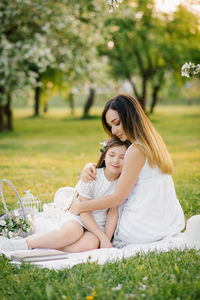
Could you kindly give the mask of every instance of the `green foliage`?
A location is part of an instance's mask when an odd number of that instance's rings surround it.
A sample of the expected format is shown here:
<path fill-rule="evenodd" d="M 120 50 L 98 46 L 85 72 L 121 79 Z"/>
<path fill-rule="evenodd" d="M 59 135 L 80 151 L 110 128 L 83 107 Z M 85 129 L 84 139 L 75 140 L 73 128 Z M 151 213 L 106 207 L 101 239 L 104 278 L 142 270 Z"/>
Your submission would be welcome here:
<path fill-rule="evenodd" d="M 144 108 L 146 108 L 146 97 L 152 93 L 152 99 L 162 89 L 166 82 L 170 77 L 184 83 L 185 81 L 181 76 L 180 70 L 185 61 L 193 61 L 198 64 L 200 51 L 199 44 L 200 35 L 199 26 L 199 18 L 195 13 L 180 5 L 175 13 L 166 14 L 157 11 L 155 5 L 155 1 L 141 1 L 139 0 L 131 1 L 126 0 L 106 21 L 107 33 L 105 36 L 105 42 L 100 49 L 100 54 L 108 56 L 111 75 L 117 79 L 121 78 L 129 81 L 133 89 L 133 92 Z"/>

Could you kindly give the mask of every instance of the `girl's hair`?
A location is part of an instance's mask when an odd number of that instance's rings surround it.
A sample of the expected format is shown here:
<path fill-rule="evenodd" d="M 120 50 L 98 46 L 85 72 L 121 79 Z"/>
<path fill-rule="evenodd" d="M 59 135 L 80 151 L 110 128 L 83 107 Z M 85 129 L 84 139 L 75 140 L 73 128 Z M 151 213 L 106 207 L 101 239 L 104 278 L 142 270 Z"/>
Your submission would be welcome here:
<path fill-rule="evenodd" d="M 111 129 L 108 125 L 106 121 L 106 114 L 109 109 L 117 111 L 124 131 L 128 138 L 131 143 L 137 142 L 141 143 L 143 147 L 137 146 L 144 152 L 148 159 L 149 164 L 152 168 L 156 166 L 160 169 L 162 173 L 168 174 L 172 174 L 173 164 L 165 144 L 161 137 L 152 124 L 144 112 L 141 106 L 137 100 L 130 96 L 121 94 L 110 100 L 106 104 L 102 114 L 102 121 L 104 129 L 108 134 L 109 136 L 113 136 Z"/>
<path fill-rule="evenodd" d="M 109 139 L 106 141 L 106 145 L 107 146 L 103 147 L 103 150 L 97 163 L 96 168 L 101 168 L 105 167 L 105 157 L 108 150 L 114 147 L 121 146 L 126 146 L 127 149 L 130 144 L 130 142 L 126 141 L 124 142 L 115 137 L 113 137 Z"/>

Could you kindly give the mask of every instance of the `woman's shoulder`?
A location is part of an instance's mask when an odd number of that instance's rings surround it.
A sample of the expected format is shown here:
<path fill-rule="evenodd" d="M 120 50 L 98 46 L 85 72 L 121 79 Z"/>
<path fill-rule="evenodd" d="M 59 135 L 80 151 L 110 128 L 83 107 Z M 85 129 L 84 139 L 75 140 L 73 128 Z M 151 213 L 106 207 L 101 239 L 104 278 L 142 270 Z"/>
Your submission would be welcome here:
<path fill-rule="evenodd" d="M 142 144 L 141 143 L 137 143 L 135 142 L 131 144 L 128 148 L 126 152 L 126 154 L 130 154 L 128 153 L 139 155 L 141 154 L 142 156 L 146 156 L 144 152 L 144 148 Z"/>
<path fill-rule="evenodd" d="M 139 161 L 144 164 L 146 160 L 146 156 L 144 152 L 142 147 L 137 145 L 137 144 L 134 143 L 130 145 L 126 152 L 125 159 L 125 160 L 129 162 L 134 161 Z"/>

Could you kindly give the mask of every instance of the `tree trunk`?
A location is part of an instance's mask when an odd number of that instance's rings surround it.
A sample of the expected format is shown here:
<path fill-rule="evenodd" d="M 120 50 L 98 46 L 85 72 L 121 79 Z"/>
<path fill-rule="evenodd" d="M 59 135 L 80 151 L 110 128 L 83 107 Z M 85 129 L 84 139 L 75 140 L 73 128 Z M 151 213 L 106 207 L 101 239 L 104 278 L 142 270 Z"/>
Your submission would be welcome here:
<path fill-rule="evenodd" d="M 13 116 L 11 108 L 11 94 L 9 93 L 7 97 L 7 104 L 5 106 L 5 114 L 7 118 L 7 122 L 6 127 L 9 131 L 13 131 L 13 120 L 12 116 Z"/>
<path fill-rule="evenodd" d="M 74 116 L 74 110 L 75 106 L 74 99 L 74 94 L 72 93 L 70 93 L 68 98 L 69 102 L 69 104 L 71 111 L 71 115 Z"/>
<path fill-rule="evenodd" d="M 35 90 L 35 97 L 34 95 L 35 105 L 34 109 L 35 111 L 34 116 L 37 116 L 35 117 L 39 116 L 40 103 L 40 99 L 41 89 L 39 82 L 40 84 L 40 78 L 39 73 L 37 79 L 37 84 Z"/>
<path fill-rule="evenodd" d="M 129 76 L 128 79 L 132 87 L 134 93 L 138 101 L 140 102 L 141 97 L 140 96 L 133 81 L 132 82 L 132 78 L 131 80 Z"/>
<path fill-rule="evenodd" d="M 46 102 L 43 107 L 43 112 L 46 113 L 47 113 L 48 109 L 48 104 Z"/>
<path fill-rule="evenodd" d="M 0 132 L 3 132 L 5 128 L 4 125 L 4 109 L 5 105 L 4 107 L 3 103 L 1 103 L 0 104 Z M 3 102 L 4 90 L 4 89 L 1 85 L 0 90 L 0 94 L 1 98 L 0 99 L 0 103 L 1 101 Z"/>
<path fill-rule="evenodd" d="M 94 88 L 90 88 L 90 92 L 88 98 L 84 107 L 84 112 L 83 117 L 87 117 L 89 113 L 89 111 L 93 104 L 95 99 L 95 90 Z"/>
<path fill-rule="evenodd" d="M 132 81 L 129 76 L 128 79 L 130 83 L 131 84 L 135 95 L 137 99 L 140 103 L 144 111 L 145 111 L 146 107 L 146 95 L 147 83 L 147 79 L 145 78 L 143 78 L 142 89 L 142 95 L 140 96 L 133 81 Z"/>
<path fill-rule="evenodd" d="M 142 82 L 142 96 L 140 100 L 140 103 L 142 107 L 144 110 L 145 112 L 146 106 L 146 99 L 147 83 L 147 79 L 144 75 Z"/>
<path fill-rule="evenodd" d="M 4 106 L 0 106 L 0 132 L 3 132 L 5 128 L 4 127 Z"/>
<path fill-rule="evenodd" d="M 161 86 L 158 85 L 154 86 L 152 96 L 152 100 L 150 110 L 150 114 L 153 114 L 154 110 L 155 107 L 158 101 L 158 93 L 160 89 L 160 87 Z"/>

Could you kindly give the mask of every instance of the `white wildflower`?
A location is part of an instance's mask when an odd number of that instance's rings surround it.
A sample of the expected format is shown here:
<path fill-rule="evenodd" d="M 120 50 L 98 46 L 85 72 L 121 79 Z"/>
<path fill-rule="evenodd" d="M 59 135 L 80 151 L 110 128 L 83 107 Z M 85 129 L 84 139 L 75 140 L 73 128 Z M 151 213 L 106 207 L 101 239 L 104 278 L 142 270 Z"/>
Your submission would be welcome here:
<path fill-rule="evenodd" d="M 27 221 L 31 222 L 32 220 L 32 218 L 30 214 L 29 213 L 26 217 Z"/>
<path fill-rule="evenodd" d="M 10 231 L 9 230 L 8 235 L 11 239 L 14 235 L 14 233 Z"/>
<path fill-rule="evenodd" d="M 146 290 L 146 285 L 145 285 L 141 283 L 140 282 L 140 286 L 139 289 L 142 290 Z"/>
<path fill-rule="evenodd" d="M 0 220 L 0 225 L 3 226 L 7 223 L 6 222 L 5 220 Z"/>
<path fill-rule="evenodd" d="M 143 276 L 143 280 L 147 280 L 148 278 L 146 275 L 144 278 Z"/>
<path fill-rule="evenodd" d="M 15 217 L 18 217 L 19 216 L 19 212 L 16 210 L 15 209 L 13 213 Z"/>
<path fill-rule="evenodd" d="M 122 288 L 122 284 L 118 284 L 117 286 L 112 288 L 113 291 L 116 291 L 121 289 Z"/>

